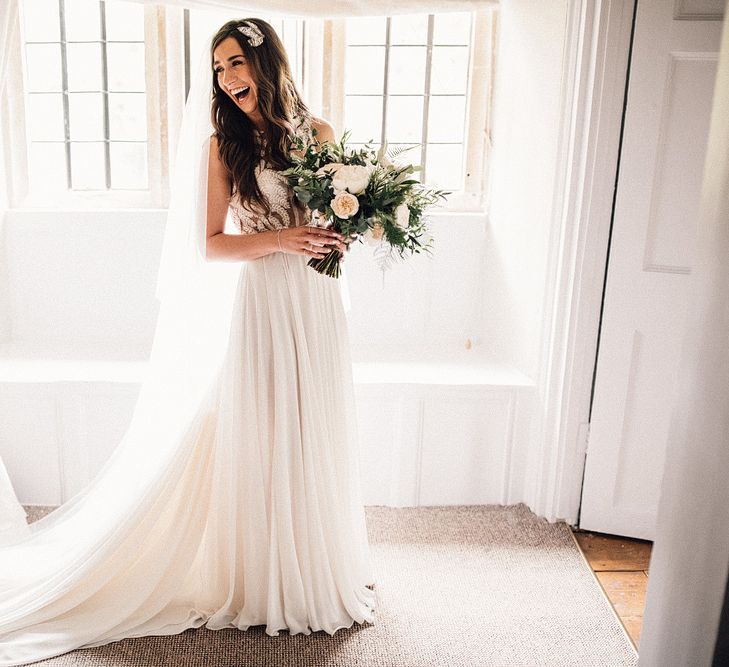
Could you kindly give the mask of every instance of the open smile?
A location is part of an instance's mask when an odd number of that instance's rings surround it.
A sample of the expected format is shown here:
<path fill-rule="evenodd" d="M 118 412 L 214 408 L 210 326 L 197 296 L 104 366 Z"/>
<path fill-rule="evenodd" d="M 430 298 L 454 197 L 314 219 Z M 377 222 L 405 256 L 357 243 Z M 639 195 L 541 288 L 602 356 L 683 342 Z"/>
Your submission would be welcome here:
<path fill-rule="evenodd" d="M 240 102 L 244 100 L 248 95 L 250 91 L 250 86 L 244 86 L 236 88 L 230 90 L 230 93 Z"/>

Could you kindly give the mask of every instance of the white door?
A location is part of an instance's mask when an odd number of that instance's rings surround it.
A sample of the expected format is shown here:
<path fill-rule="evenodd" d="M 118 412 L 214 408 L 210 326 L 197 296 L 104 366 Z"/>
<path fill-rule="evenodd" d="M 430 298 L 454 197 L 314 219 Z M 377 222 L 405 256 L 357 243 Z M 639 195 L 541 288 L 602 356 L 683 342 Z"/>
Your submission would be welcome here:
<path fill-rule="evenodd" d="M 579 528 L 653 540 L 674 387 L 687 306 L 687 290 L 694 261 L 694 237 L 719 46 L 724 0 L 638 0 L 609 256 L 579 523 Z"/>

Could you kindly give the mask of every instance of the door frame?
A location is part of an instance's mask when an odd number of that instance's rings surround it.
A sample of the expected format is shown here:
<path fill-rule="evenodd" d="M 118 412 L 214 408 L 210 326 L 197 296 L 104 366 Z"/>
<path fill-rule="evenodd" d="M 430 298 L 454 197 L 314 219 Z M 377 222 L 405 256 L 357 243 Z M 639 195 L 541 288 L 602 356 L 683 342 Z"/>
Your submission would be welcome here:
<path fill-rule="evenodd" d="M 589 432 L 589 419 L 615 191 L 617 179 L 636 0 L 568 0 L 567 13 L 568 28 L 563 63 L 560 141 L 556 169 L 548 268 L 544 297 L 544 319 L 537 388 L 542 408 L 540 417 L 533 423 L 533 449 L 527 475 L 525 501 L 532 511 L 551 522 L 563 520 L 574 526 L 578 521 L 583 472 Z"/>

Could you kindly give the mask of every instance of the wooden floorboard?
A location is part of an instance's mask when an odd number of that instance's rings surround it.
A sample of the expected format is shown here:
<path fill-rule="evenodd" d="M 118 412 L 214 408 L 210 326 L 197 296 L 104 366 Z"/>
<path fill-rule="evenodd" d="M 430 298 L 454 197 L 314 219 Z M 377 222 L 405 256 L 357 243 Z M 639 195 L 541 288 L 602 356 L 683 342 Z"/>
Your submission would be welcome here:
<path fill-rule="evenodd" d="M 573 529 L 573 533 L 577 542 L 621 621 L 636 647 L 639 647 L 652 547 L 651 541 Z"/>

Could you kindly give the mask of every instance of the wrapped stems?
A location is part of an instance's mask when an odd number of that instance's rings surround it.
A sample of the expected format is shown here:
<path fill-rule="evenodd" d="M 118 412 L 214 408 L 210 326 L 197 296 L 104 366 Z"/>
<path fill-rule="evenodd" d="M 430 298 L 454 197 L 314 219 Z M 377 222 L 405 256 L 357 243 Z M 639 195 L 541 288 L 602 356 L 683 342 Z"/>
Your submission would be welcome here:
<path fill-rule="evenodd" d="M 324 258 L 312 258 L 308 261 L 308 265 L 320 273 L 327 275 L 333 278 L 338 278 L 340 274 L 340 262 L 342 258 L 342 252 L 335 248 L 330 251 Z"/>

